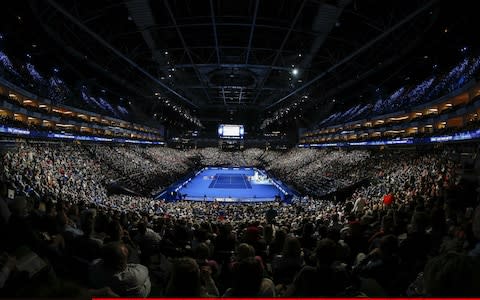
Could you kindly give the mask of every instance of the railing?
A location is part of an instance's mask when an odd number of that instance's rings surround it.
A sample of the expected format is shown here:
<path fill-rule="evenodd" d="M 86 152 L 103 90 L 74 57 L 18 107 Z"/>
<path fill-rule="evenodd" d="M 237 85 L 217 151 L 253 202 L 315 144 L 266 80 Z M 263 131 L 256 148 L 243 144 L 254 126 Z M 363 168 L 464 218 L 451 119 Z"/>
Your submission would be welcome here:
<path fill-rule="evenodd" d="M 166 143 L 162 141 L 135 140 L 133 139 L 117 138 L 113 137 L 111 138 L 96 136 L 91 136 L 72 134 L 62 133 L 58 133 L 47 131 L 43 131 L 27 129 L 5 126 L 0 124 L 0 134 L 15 136 L 19 136 L 29 138 L 52 139 L 72 140 L 83 141 L 99 142 L 122 143 L 140 144 L 153 145 L 163 145 Z"/>
<path fill-rule="evenodd" d="M 343 142 L 323 143 L 301 144 L 298 145 L 299 148 L 314 148 L 337 147 L 347 147 L 370 146 L 398 145 L 430 144 L 431 143 L 458 142 L 476 140 L 480 139 L 480 129 L 476 129 L 478 130 L 464 131 L 449 135 L 442 135 L 429 137 L 417 138 L 410 137 L 406 138 L 389 139 L 381 140 L 371 140 L 356 142 Z"/>

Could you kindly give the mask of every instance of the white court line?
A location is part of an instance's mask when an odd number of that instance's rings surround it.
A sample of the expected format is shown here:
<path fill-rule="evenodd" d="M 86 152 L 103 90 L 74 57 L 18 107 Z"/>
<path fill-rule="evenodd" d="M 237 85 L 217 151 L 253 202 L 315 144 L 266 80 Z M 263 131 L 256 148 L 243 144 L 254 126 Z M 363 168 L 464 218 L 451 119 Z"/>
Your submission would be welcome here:
<path fill-rule="evenodd" d="M 245 179 L 246 176 L 243 174 L 242 173 L 242 178 L 244 182 L 245 185 L 245 189 L 248 189 L 248 185 Z"/>
<path fill-rule="evenodd" d="M 212 187 L 213 188 L 215 188 L 215 186 L 218 180 L 218 176 L 216 176 L 217 174 L 215 176 L 215 181 Z"/>

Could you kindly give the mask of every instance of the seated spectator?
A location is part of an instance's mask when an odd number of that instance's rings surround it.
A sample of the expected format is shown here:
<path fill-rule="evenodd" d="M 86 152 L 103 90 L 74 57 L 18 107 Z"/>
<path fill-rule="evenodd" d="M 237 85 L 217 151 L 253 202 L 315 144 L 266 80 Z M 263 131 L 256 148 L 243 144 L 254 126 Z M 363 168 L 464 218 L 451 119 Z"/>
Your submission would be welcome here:
<path fill-rule="evenodd" d="M 75 223 L 72 222 L 68 217 L 65 212 L 66 211 L 61 210 L 56 216 L 57 224 L 58 231 L 62 236 L 66 242 L 69 242 L 73 240 L 77 237 L 83 235 L 83 232 L 81 230 L 77 229 Z"/>
<path fill-rule="evenodd" d="M 413 280 L 412 276 L 414 276 L 420 272 L 427 261 L 427 257 L 431 249 L 431 243 L 430 236 L 427 234 L 426 229 L 428 220 L 425 213 L 416 211 L 413 215 L 406 238 L 400 242 L 399 249 L 399 253 L 402 263 L 402 267 L 409 275 L 409 281 Z"/>
<path fill-rule="evenodd" d="M 27 199 L 23 196 L 17 196 L 10 205 L 11 214 L 6 233 L 8 242 L 6 245 L 8 251 L 13 251 L 22 246 L 26 246 L 28 247 L 40 255 L 48 256 L 53 259 L 59 256 L 64 247 L 64 241 L 61 235 L 53 235 L 35 230 L 31 221 L 30 214 L 27 204 Z"/>
<path fill-rule="evenodd" d="M 209 246 L 205 243 L 201 243 L 194 249 L 194 253 L 197 264 L 201 267 L 207 266 L 209 267 L 211 271 L 212 277 L 216 278 L 218 274 L 219 270 L 219 266 L 217 262 L 216 261 L 211 259 L 210 251 L 211 253 L 211 251 Z"/>
<path fill-rule="evenodd" d="M 276 230 L 274 239 L 269 247 L 269 256 L 272 257 L 275 255 L 281 254 L 286 237 L 286 232 L 282 229 L 278 229 L 280 230 Z"/>
<path fill-rule="evenodd" d="M 286 295 L 290 297 L 333 297 L 341 294 L 346 289 L 348 277 L 344 268 L 337 260 L 337 251 L 338 247 L 332 240 L 326 239 L 320 240 L 316 249 L 316 257 L 317 263 L 316 267 L 306 266 L 302 268 L 295 278 L 293 283 Z"/>
<path fill-rule="evenodd" d="M 16 265 L 16 258 L 8 255 L 7 253 L 3 253 L 0 257 L 0 292 L 9 278 L 12 271 L 15 269 Z"/>
<path fill-rule="evenodd" d="M 99 239 L 93 237 L 94 221 L 91 219 L 87 219 L 83 222 L 82 227 L 83 235 L 77 237 L 73 243 L 73 247 L 72 251 L 75 255 L 88 261 L 91 261 L 100 257 L 101 256 L 101 252 L 103 241 Z"/>
<path fill-rule="evenodd" d="M 223 253 L 235 250 L 235 246 L 236 240 L 235 236 L 232 232 L 232 228 L 233 229 L 231 224 L 227 223 L 228 224 L 220 224 L 219 227 L 219 233 L 215 239 L 214 241 L 215 247 L 215 252 L 220 254 Z"/>
<path fill-rule="evenodd" d="M 128 263 L 139 263 L 140 261 L 139 255 L 136 246 L 130 238 L 128 231 L 124 230 L 122 226 L 119 221 L 115 220 L 108 224 L 106 232 L 108 236 L 104 240 L 105 243 L 116 242 L 123 242 L 124 246 L 128 249 Z"/>
<path fill-rule="evenodd" d="M 233 286 L 227 290 L 223 296 L 226 297 L 275 297 L 275 288 L 273 282 L 269 279 L 264 277 L 264 272 L 261 263 L 257 259 L 250 257 L 241 260 L 234 265 L 233 270 Z"/>
<path fill-rule="evenodd" d="M 439 251 L 438 252 L 439 254 L 451 252 L 460 252 L 462 251 L 465 240 L 464 241 L 463 231 L 457 226 L 453 226 L 452 224 L 448 230 L 446 235 L 443 237 L 442 242 L 439 247 Z"/>
<path fill-rule="evenodd" d="M 478 258 L 480 257 L 480 204 L 474 211 L 472 227 L 473 234 L 476 240 L 476 243 L 473 248 L 469 253 L 470 256 Z"/>
<path fill-rule="evenodd" d="M 170 297 L 214 297 L 219 295 L 218 290 L 211 276 L 211 270 L 209 266 L 203 266 L 200 268 L 196 261 L 190 258 L 181 258 L 174 261 L 171 277 L 168 283 L 165 296 Z"/>
<path fill-rule="evenodd" d="M 150 261 L 150 257 L 158 250 L 161 239 L 160 235 L 151 229 L 147 227 L 146 222 L 140 222 L 138 225 L 138 229 L 137 234 L 134 238 L 134 240 L 139 246 L 141 255 L 142 263 L 147 263 Z"/>
<path fill-rule="evenodd" d="M 97 288 L 110 287 L 112 291 L 122 297 L 146 297 L 150 294 L 151 284 L 148 270 L 145 266 L 138 264 L 128 264 L 128 250 L 125 245 L 119 242 L 112 242 L 103 247 L 102 259 L 95 261 L 89 273 L 89 281 L 92 288 Z"/>
<path fill-rule="evenodd" d="M 263 260 L 260 256 L 256 256 L 255 249 L 250 245 L 246 243 L 241 243 L 238 247 L 237 246 L 236 255 L 233 260 L 230 264 L 230 269 L 233 269 L 236 263 L 248 258 L 253 258 L 259 261 L 260 264 L 262 268 L 262 270 L 265 269 L 264 261 Z"/>
<path fill-rule="evenodd" d="M 375 248 L 369 255 L 365 257 L 357 267 L 356 272 L 362 277 L 374 279 L 383 289 L 391 294 L 396 294 L 392 292 L 400 292 L 395 289 L 397 281 L 396 275 L 399 267 L 399 262 L 397 254 L 398 248 L 398 242 L 396 236 L 392 235 L 387 235 L 382 237 L 380 243 L 379 248 Z"/>
<path fill-rule="evenodd" d="M 477 260 L 465 255 L 452 252 L 435 257 L 426 264 L 423 276 L 424 289 L 427 296 L 432 297 L 478 297 L 480 294 L 480 266 Z"/>
<path fill-rule="evenodd" d="M 302 267 L 304 265 L 302 249 L 299 241 L 296 237 L 290 236 L 285 241 L 284 248 L 281 255 L 277 255 L 274 259 L 272 263 L 272 267 L 273 277 L 275 284 L 289 284 L 292 282 L 295 275 Z"/>
<path fill-rule="evenodd" d="M 247 228 L 245 234 L 244 238 L 244 242 L 245 242 L 254 247 L 256 255 L 261 256 L 259 257 L 265 258 L 266 254 L 266 243 L 262 236 L 262 230 L 258 226 L 252 225 Z"/>
<path fill-rule="evenodd" d="M 382 219 L 381 223 L 381 227 L 379 231 L 372 235 L 373 236 L 369 239 L 370 249 L 371 250 L 378 248 L 383 237 L 390 234 L 393 234 L 394 226 L 394 221 L 392 216 L 384 216 Z"/>
<path fill-rule="evenodd" d="M 8 201 L 7 203 L 8 197 L 7 198 L 8 189 L 7 184 L 3 182 L 0 182 L 0 226 L 3 227 L 7 224 L 10 217 L 11 213 L 8 207 Z"/>
<path fill-rule="evenodd" d="M 300 240 L 301 246 L 303 249 L 312 250 L 316 247 L 317 242 L 317 238 L 314 235 L 315 231 L 315 227 L 313 223 L 307 222 L 309 223 L 304 224 L 302 234 L 299 240 Z"/>

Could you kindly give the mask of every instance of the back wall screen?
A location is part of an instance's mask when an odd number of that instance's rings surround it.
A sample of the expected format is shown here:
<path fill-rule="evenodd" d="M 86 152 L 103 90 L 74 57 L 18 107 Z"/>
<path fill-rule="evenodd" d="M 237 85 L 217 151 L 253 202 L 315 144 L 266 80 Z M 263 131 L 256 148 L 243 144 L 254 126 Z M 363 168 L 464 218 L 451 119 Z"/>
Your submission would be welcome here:
<path fill-rule="evenodd" d="M 221 124 L 220 124 L 218 128 L 218 134 L 220 138 L 241 139 L 243 138 L 244 134 L 244 126 L 242 125 Z"/>

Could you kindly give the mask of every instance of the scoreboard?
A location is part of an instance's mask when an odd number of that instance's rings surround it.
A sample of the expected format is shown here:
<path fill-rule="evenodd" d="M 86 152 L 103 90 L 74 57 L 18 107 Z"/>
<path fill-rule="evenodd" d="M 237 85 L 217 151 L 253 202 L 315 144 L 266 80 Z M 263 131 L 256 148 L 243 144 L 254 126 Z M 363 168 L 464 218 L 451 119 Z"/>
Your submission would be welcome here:
<path fill-rule="evenodd" d="M 221 123 L 218 127 L 218 134 L 220 138 L 235 139 L 243 139 L 244 133 L 244 126 L 242 125 L 222 124 Z"/>

